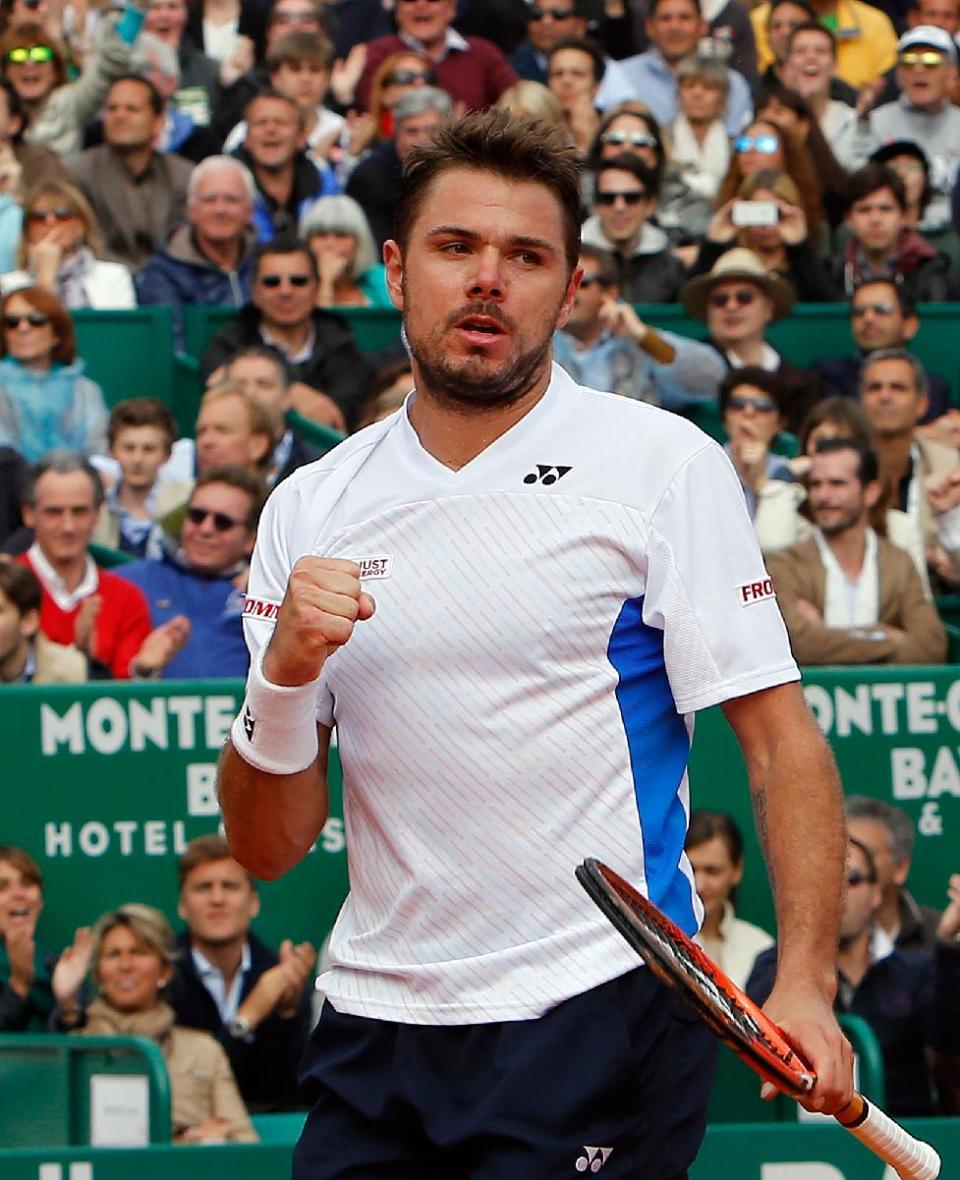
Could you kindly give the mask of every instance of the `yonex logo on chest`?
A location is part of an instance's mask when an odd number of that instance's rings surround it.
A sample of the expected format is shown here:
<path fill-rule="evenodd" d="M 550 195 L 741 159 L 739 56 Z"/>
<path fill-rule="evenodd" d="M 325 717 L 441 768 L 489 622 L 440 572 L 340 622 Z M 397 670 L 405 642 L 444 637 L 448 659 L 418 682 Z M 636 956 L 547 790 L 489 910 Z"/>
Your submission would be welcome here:
<path fill-rule="evenodd" d="M 523 480 L 524 484 L 530 485 L 538 483 L 545 486 L 549 486 L 556 483 L 572 470 L 571 466 L 536 464 L 536 472 L 531 472 L 525 475 Z"/>

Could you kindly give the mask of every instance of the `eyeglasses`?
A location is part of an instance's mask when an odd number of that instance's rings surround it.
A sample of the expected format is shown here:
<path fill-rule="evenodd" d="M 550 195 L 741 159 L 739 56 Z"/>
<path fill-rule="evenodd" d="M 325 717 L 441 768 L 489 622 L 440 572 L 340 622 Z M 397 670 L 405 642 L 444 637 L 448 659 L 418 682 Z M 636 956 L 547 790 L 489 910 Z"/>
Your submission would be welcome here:
<path fill-rule="evenodd" d="M 755 300 L 757 292 L 749 289 L 738 289 L 733 291 L 714 291 L 710 293 L 708 300 L 709 305 L 715 308 L 722 308 L 733 302 L 740 306 L 748 306 Z"/>
<path fill-rule="evenodd" d="M 753 150 L 765 155 L 774 155 L 781 145 L 778 136 L 766 133 L 754 136 L 745 134 L 738 136 L 734 143 L 735 152 L 741 153 Z"/>
<path fill-rule="evenodd" d="M 45 222 L 52 218 L 58 221 L 64 221 L 79 215 L 73 208 L 65 207 L 58 207 L 47 210 L 28 210 L 25 215 L 26 221 Z"/>
<path fill-rule="evenodd" d="M 49 46 L 41 44 L 30 47 L 13 47 L 6 53 L 6 62 L 13 64 L 23 64 L 27 62 L 40 63 L 50 62 L 54 56 L 54 50 Z"/>
<path fill-rule="evenodd" d="M 601 134 L 601 143 L 618 146 L 629 145 L 636 148 L 643 147 L 657 147 L 657 141 L 651 134 L 640 132 L 608 131 Z"/>
<path fill-rule="evenodd" d="M 641 189 L 636 191 L 611 191 L 597 192 L 595 196 L 595 203 L 604 206 L 613 206 L 618 198 L 622 198 L 625 204 L 629 206 L 635 206 L 647 199 L 647 193 Z"/>
<path fill-rule="evenodd" d="M 758 399 L 745 397 L 738 395 L 733 395 L 728 399 L 726 404 L 728 409 L 736 411 L 742 411 L 750 409 L 758 413 L 771 413 L 777 410 L 776 403 L 768 399 Z"/>
<path fill-rule="evenodd" d="M 908 67 L 920 65 L 927 69 L 933 69 L 942 65 L 945 59 L 945 55 L 937 51 L 930 50 L 918 52 L 906 52 L 899 55 L 898 64 Z"/>
<path fill-rule="evenodd" d="M 384 85 L 409 85 L 421 82 L 428 85 L 434 84 L 435 76 L 432 71 L 421 71 L 410 69 L 399 69 L 387 76 L 384 80 Z"/>
<path fill-rule="evenodd" d="M 874 883 L 874 878 L 870 875 L 857 870 L 853 870 L 848 873 L 846 878 L 848 886 L 854 887 L 864 883 Z"/>
<path fill-rule="evenodd" d="M 4 327 L 11 330 L 15 330 L 25 321 L 32 327 L 38 327 L 46 325 L 49 321 L 49 317 L 44 313 L 38 310 L 34 310 L 27 313 L 20 314 L 12 313 L 4 313 L 3 320 Z"/>
<path fill-rule="evenodd" d="M 199 526 L 211 517 L 214 528 L 218 532 L 226 532 L 233 528 L 246 524 L 244 520 L 237 520 L 224 513 L 196 506 L 189 506 L 186 511 L 186 517 L 192 525 Z"/>
<path fill-rule="evenodd" d="M 298 288 L 306 287 L 311 281 L 311 276 L 302 274 L 286 275 L 277 275 L 272 274 L 260 276 L 258 280 L 263 286 L 272 289 L 278 288 L 284 283 L 288 283 L 292 286 Z"/>
<path fill-rule="evenodd" d="M 539 21 L 543 19 L 548 15 L 557 21 L 571 19 L 575 14 L 573 9 L 532 7 L 529 11 L 528 15 L 528 19 L 532 21 Z"/>
<path fill-rule="evenodd" d="M 852 306 L 850 310 L 852 318 L 861 318 L 869 312 L 872 312 L 877 315 L 891 315 L 895 313 L 896 309 L 891 303 L 864 303 Z"/>

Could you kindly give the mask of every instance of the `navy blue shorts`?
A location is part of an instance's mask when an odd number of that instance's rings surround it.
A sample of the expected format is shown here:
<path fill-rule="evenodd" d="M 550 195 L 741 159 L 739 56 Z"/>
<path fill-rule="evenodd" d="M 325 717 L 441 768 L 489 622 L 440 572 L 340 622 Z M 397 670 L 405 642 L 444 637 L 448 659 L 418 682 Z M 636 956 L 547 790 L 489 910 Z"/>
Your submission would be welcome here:
<path fill-rule="evenodd" d="M 605 1180 L 682 1180 L 702 1141 L 716 1050 L 715 1038 L 643 967 L 557 1005 L 538 1019 L 477 1025 L 425 1026 L 394 1023 L 341 1014 L 327 1001 L 307 1049 L 301 1076 L 313 1104 L 294 1156 L 293 1180 L 548 1180 L 598 1174 Z"/>

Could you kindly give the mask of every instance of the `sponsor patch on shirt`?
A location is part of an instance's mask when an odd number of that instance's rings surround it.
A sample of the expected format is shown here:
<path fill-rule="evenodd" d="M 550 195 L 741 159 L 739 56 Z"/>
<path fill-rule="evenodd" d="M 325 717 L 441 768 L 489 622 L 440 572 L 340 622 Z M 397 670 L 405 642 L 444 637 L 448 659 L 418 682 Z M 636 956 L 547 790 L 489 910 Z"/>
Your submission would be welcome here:
<path fill-rule="evenodd" d="M 277 619 L 280 603 L 248 596 L 244 599 L 242 615 L 246 619 L 258 619 L 268 622 L 275 623 Z"/>
<path fill-rule="evenodd" d="M 740 605 L 744 607 L 776 597 L 772 579 L 769 577 L 762 579 L 744 583 L 736 587 Z"/>
<path fill-rule="evenodd" d="M 359 566 L 359 576 L 361 580 L 388 579 L 392 574 L 392 568 L 394 559 L 393 555 L 359 557 L 351 559 Z"/>

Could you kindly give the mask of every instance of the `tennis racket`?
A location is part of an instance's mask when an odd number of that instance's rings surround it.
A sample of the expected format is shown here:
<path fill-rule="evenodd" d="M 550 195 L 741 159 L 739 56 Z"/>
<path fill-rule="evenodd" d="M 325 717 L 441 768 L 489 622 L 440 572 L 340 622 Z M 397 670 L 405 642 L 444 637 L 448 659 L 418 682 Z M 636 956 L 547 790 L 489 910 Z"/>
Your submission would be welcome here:
<path fill-rule="evenodd" d="M 600 909 L 664 984 L 677 991 L 708 1027 L 764 1079 L 795 1099 L 802 1098 L 815 1085 L 816 1075 L 790 1043 L 785 1034 L 714 964 L 708 956 L 675 924 L 613 870 L 591 857 L 576 869 L 577 879 Z M 902 1180 L 933 1180 L 940 1175 L 941 1160 L 931 1145 L 914 1138 L 881 1110 L 856 1093 L 849 1105 L 832 1116 L 879 1157 L 894 1168 Z"/>

